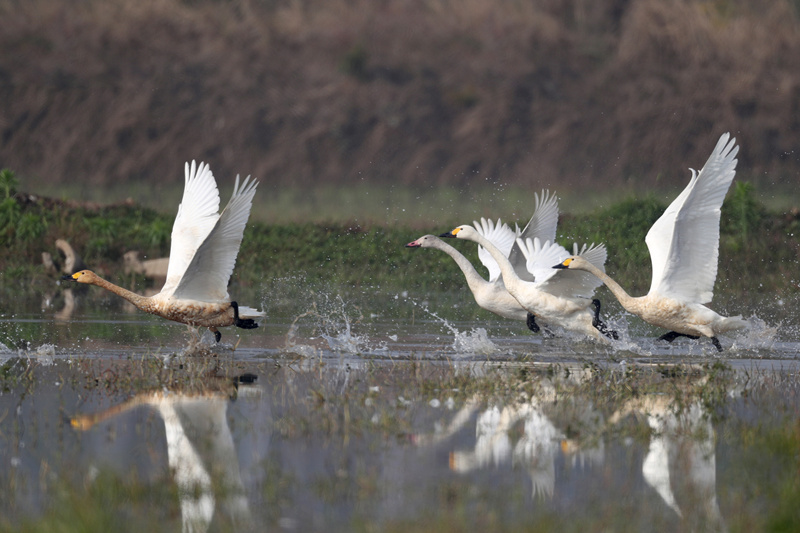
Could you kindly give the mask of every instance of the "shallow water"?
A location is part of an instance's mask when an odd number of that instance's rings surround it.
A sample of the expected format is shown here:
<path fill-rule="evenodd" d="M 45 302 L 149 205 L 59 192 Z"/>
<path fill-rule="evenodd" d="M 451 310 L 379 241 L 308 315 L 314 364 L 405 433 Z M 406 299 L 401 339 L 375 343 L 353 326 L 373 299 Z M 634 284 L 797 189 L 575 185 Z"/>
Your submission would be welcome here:
<path fill-rule="evenodd" d="M 281 299 L 273 294 L 267 323 L 253 331 L 225 329 L 219 346 L 179 325 L 127 310 L 112 299 L 81 294 L 18 305 L 24 312 L 0 318 L 0 462 L 0 528 L 7 529 L 73 524 L 75 529 L 358 531 L 542 530 L 685 531 L 766 530 L 798 525 L 798 428 L 798 347 L 785 306 L 759 307 L 756 315 L 770 318 L 751 333 L 722 337 L 726 351 L 719 355 L 709 343 L 680 340 L 671 345 L 653 341 L 653 332 L 609 307 L 611 321 L 623 338 L 611 347 L 563 336 L 531 335 L 522 325 L 485 318 L 459 319 L 468 303 L 448 296 L 423 302 L 406 296 L 366 293 L 352 300 L 328 293 Z"/>

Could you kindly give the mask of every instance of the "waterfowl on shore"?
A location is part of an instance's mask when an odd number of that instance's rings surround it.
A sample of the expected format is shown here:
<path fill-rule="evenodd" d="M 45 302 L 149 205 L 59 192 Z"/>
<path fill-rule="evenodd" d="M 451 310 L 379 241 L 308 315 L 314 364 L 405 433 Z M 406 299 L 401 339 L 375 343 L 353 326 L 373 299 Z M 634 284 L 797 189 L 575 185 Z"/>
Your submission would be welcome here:
<path fill-rule="evenodd" d="M 670 330 L 659 338 L 670 342 L 681 335 L 696 339 L 700 336 L 709 337 L 716 348 L 722 350 L 717 334 L 749 326 L 741 317 L 723 317 L 702 304 L 712 301 L 718 266 L 719 228 L 721 207 L 726 193 L 735 175 L 738 147 L 726 132 L 721 137 L 708 160 L 699 173 L 692 169 L 692 178 L 687 186 L 650 229 L 645 239 L 650 253 L 652 265 L 652 281 L 648 295 L 633 298 L 613 279 L 579 255 L 572 256 L 556 264 L 554 268 L 588 271 L 602 280 L 626 310 L 640 317 L 647 322 Z"/>
<path fill-rule="evenodd" d="M 410 248 L 432 248 L 440 250 L 449 255 L 456 263 L 462 271 L 476 302 L 480 307 L 505 318 L 516 320 L 525 320 L 530 331 L 539 332 L 540 328 L 535 316 L 527 311 L 506 289 L 497 261 L 479 244 L 478 253 L 479 259 L 489 273 L 488 281 L 478 272 L 468 259 L 455 248 L 433 235 L 425 235 L 405 245 Z M 525 266 L 526 259 L 516 242 L 518 236 L 554 240 L 558 215 L 557 197 L 544 190 L 541 195 L 535 194 L 535 206 L 533 215 L 523 230 L 513 230 L 499 219 L 495 222 L 484 218 L 474 222 L 476 230 L 498 247 L 521 277 L 534 281 Z"/>
<path fill-rule="evenodd" d="M 464 239 L 474 241 L 484 247 L 497 263 L 508 291 L 526 310 L 550 324 L 583 334 L 606 343 L 607 337 L 616 338 L 616 333 L 607 329 L 599 318 L 599 301 L 592 298 L 594 289 L 602 283 L 590 276 L 551 276 L 552 270 L 543 266 L 552 264 L 552 258 L 563 258 L 569 255 L 563 247 L 552 242 L 541 243 L 540 239 L 517 239 L 517 245 L 526 249 L 530 255 L 526 260 L 527 269 L 534 278 L 534 282 L 520 278 L 508 258 L 488 239 L 471 226 L 462 225 L 447 233 L 443 233 L 441 237 Z M 586 257 L 590 257 L 602 267 L 606 258 L 606 251 L 604 245 L 592 246 L 581 250 Z M 588 307 L 592 305 L 596 306 L 593 313 Z"/>
<path fill-rule="evenodd" d="M 257 324 L 253 319 L 264 316 L 263 312 L 239 305 L 228 296 L 227 286 L 234 267 L 258 182 L 247 177 L 241 185 L 237 175 L 232 197 L 223 211 L 219 213 L 219 194 L 214 177 L 207 164 L 196 165 L 194 161 L 185 165 L 185 190 L 172 231 L 172 239 L 166 283 L 158 294 L 148 297 L 139 295 L 106 281 L 91 271 L 83 270 L 63 279 L 100 286 L 124 298 L 143 311 L 174 321 L 194 326 L 206 327 L 214 333 L 217 343 L 222 336 L 217 328 L 233 325 L 246 329 L 256 328 Z"/>

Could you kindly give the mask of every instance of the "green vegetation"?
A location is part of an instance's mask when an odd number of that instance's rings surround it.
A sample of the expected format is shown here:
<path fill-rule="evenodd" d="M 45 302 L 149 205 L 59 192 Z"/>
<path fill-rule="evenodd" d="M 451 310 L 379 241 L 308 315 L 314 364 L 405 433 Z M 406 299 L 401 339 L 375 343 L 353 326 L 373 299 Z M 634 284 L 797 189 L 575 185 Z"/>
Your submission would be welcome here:
<path fill-rule="evenodd" d="M 268 280 L 295 276 L 304 278 L 310 285 L 331 284 L 350 287 L 378 287 L 390 291 L 410 289 L 421 292 L 446 291 L 463 287 L 462 276 L 453 262 L 443 254 L 428 250 L 406 249 L 404 245 L 425 233 L 439 234 L 458 222 L 418 224 L 353 222 L 270 224 L 256 221 L 247 226 L 233 281 L 243 286 L 258 287 Z M 9 196 L 0 202 L 0 242 L 7 250 L 0 258 L 0 270 L 5 274 L 0 284 L 5 291 L 16 291 L 29 284 L 19 284 L 20 277 L 36 285 L 50 279 L 41 266 L 41 252 L 57 254 L 53 244 L 58 237 L 67 240 L 80 254 L 89 267 L 119 283 L 123 274 L 122 255 L 132 249 L 149 258 L 168 256 L 173 214 L 163 214 L 129 203 L 105 206 L 83 205 L 20 193 L 11 194 L 17 183 L 8 186 Z M 772 214 L 756 200 L 752 185 L 740 182 L 736 183 L 722 210 L 719 283 L 727 283 L 725 291 L 784 292 L 795 275 L 800 219 L 796 214 Z M 561 216 L 558 241 L 570 248 L 573 242 L 604 242 L 609 250 L 607 270 L 633 293 L 644 293 L 649 286 L 650 262 L 644 238 L 651 225 L 662 213 L 666 205 L 650 195 L 640 199 L 630 197 L 597 212 Z M 474 246 L 459 242 L 455 244 L 475 264 L 479 264 Z M 525 213 L 506 220 L 524 224 L 530 213 Z M 13 174 L 5 170 L 4 183 L 13 183 Z M 461 223 L 481 215 L 463 216 Z M 128 285 L 136 279 L 129 275 Z"/>

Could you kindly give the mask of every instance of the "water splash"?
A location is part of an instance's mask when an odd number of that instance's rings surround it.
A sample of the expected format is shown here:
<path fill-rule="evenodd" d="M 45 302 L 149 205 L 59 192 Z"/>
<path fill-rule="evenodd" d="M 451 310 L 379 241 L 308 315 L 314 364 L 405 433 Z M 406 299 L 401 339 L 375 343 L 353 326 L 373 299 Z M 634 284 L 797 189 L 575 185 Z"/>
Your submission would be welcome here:
<path fill-rule="evenodd" d="M 376 352 L 385 352 L 388 348 L 385 342 L 374 345 L 366 334 L 355 334 L 352 328 L 364 319 L 359 309 L 355 308 L 357 315 L 353 318 L 351 314 L 351 306 L 347 305 L 339 294 L 332 298 L 326 294 L 322 294 L 320 299 L 312 303 L 312 309 L 296 317 L 287 335 L 286 349 L 299 355 L 307 357 L 320 355 L 320 350 L 312 346 L 296 344 L 297 332 L 300 325 L 300 319 L 307 317 L 312 317 L 316 319 L 316 328 L 331 351 L 353 355 Z"/>
<path fill-rule="evenodd" d="M 479 355 L 489 355 L 498 353 L 501 349 L 489 339 L 486 329 L 482 328 L 475 328 L 470 331 L 461 332 L 453 327 L 455 338 L 452 346 L 455 351 L 461 353 L 467 353 Z"/>
<path fill-rule="evenodd" d="M 474 328 L 469 331 L 461 331 L 444 318 L 429 309 L 424 301 L 421 305 L 411 299 L 406 300 L 419 307 L 426 313 L 438 321 L 443 326 L 453 334 L 454 338 L 452 347 L 456 352 L 464 354 L 485 355 L 490 355 L 497 354 L 502 351 L 499 347 L 488 338 L 488 334 L 485 328 L 478 327 Z"/>
<path fill-rule="evenodd" d="M 732 348 L 737 349 L 751 350 L 755 349 L 764 350 L 773 350 L 777 341 L 779 326 L 768 326 L 765 321 L 754 315 L 748 318 L 751 327 L 741 330 L 735 334 L 734 343 Z"/>

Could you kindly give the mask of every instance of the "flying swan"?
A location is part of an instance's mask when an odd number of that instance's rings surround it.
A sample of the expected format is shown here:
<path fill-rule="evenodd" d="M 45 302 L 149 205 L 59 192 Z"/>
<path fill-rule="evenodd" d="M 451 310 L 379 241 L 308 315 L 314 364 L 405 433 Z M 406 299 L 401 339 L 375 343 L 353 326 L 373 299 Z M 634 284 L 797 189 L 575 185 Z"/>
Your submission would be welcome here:
<path fill-rule="evenodd" d="M 645 239 L 652 261 L 652 280 L 648 295 L 632 298 L 621 286 L 602 271 L 577 254 L 557 264 L 555 269 L 574 269 L 590 272 L 604 282 L 626 310 L 649 323 L 670 330 L 658 339 L 670 342 L 682 335 L 696 340 L 701 335 L 710 338 L 717 350 L 722 351 L 717 334 L 749 326 L 748 322 L 740 317 L 723 317 L 702 304 L 711 301 L 718 267 L 720 210 L 726 193 L 735 175 L 738 147 L 726 132 L 721 137 L 708 160 L 699 173 L 691 168 L 692 178 L 687 186 L 650 229 Z"/>
<path fill-rule="evenodd" d="M 498 264 L 482 245 L 478 247 L 478 257 L 489 273 L 488 281 L 480 275 L 468 259 L 455 248 L 433 235 L 425 235 L 405 245 L 410 248 L 432 248 L 440 250 L 449 255 L 461 269 L 478 306 L 502 317 L 514 320 L 526 321 L 528 328 L 535 333 L 540 330 L 535 316 L 527 311 L 506 289 Z M 518 226 L 515 231 L 499 219 L 495 222 L 481 218 L 480 222 L 474 221 L 475 229 L 499 248 L 504 256 L 508 258 L 520 278 L 533 282 L 533 277 L 527 270 L 525 257 L 516 241 L 517 237 L 554 241 L 558 217 L 558 198 L 547 191 L 542 191 L 542 195 L 535 194 L 535 209 L 531 219 L 521 232 Z"/>
<path fill-rule="evenodd" d="M 252 319 L 264 316 L 263 312 L 247 307 L 240 307 L 235 301 L 231 301 L 227 291 L 228 282 L 233 271 L 258 182 L 247 177 L 241 185 L 237 175 L 232 197 L 223 211 L 219 213 L 219 194 L 215 180 L 209 166 L 201 162 L 198 167 L 194 161 L 185 164 L 185 189 L 172 230 L 172 239 L 166 283 L 158 294 L 148 297 L 139 295 L 106 281 L 90 270 L 83 270 L 62 279 L 99 286 L 124 298 L 141 310 L 174 321 L 194 326 L 206 327 L 214 333 L 217 343 L 222 337 L 217 328 L 232 325 L 246 329 L 253 329 L 259 325 Z"/>
<path fill-rule="evenodd" d="M 517 243 L 526 259 L 527 271 L 533 275 L 534 281 L 525 280 L 518 275 L 511 263 L 501 250 L 472 226 L 463 225 L 439 236 L 470 240 L 484 247 L 497 263 L 508 291 L 524 309 L 552 325 L 583 334 L 606 343 L 607 337 L 616 338 L 616 333 L 609 330 L 599 318 L 600 302 L 591 298 L 595 289 L 602 283 L 590 275 L 576 276 L 552 276 L 551 259 L 557 257 L 566 258 L 569 254 L 563 247 L 550 241 L 542 243 L 539 238 L 516 239 Z M 602 267 L 606 258 L 605 246 L 582 247 L 580 253 Z M 590 311 L 589 306 L 595 304 L 595 312 Z M 579 253 L 576 243 L 573 253 Z"/>

